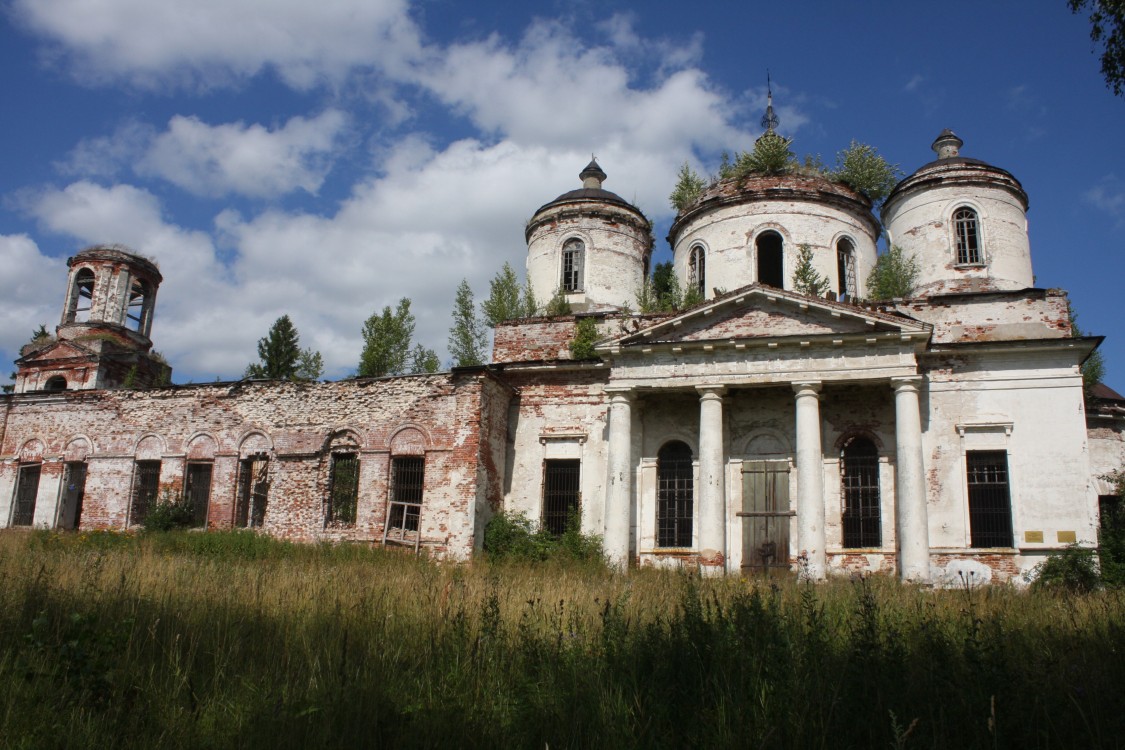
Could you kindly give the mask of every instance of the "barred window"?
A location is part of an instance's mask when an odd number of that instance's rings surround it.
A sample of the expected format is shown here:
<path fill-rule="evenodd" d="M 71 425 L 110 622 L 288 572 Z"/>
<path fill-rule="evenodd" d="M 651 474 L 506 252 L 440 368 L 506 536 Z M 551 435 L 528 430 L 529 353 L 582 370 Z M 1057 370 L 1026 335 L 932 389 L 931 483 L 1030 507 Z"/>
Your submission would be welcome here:
<path fill-rule="evenodd" d="M 192 514 L 192 525 L 206 527 L 212 479 L 212 462 L 192 462 L 187 464 L 184 485 L 184 499 L 191 508 Z"/>
<path fill-rule="evenodd" d="M 582 282 L 584 259 L 584 243 L 577 239 L 570 239 L 564 244 L 562 254 L 562 269 L 561 288 L 563 292 L 577 292 L 582 290 L 583 286 Z"/>
<path fill-rule="evenodd" d="M 420 513 L 424 497 L 424 485 L 425 465 L 424 456 L 406 456 L 392 458 L 392 502 L 388 522 L 389 528 L 400 531 L 418 532 Z"/>
<path fill-rule="evenodd" d="M 979 237 L 979 225 L 977 213 L 971 208 L 963 207 L 956 210 L 953 215 L 957 260 L 957 264 L 961 265 L 982 264 L 982 258 Z"/>
<path fill-rule="evenodd" d="M 235 527 L 260 528 L 264 522 L 269 489 L 268 474 L 269 462 L 267 456 L 255 456 L 241 460 L 239 464 L 238 491 L 235 514 Z"/>
<path fill-rule="evenodd" d="M 326 522 L 330 524 L 348 526 L 355 525 L 357 510 L 359 471 L 359 456 L 354 453 L 333 453 L 331 457 L 331 472 Z"/>
<path fill-rule="evenodd" d="M 542 527 L 554 535 L 562 535 L 566 530 L 568 521 L 579 512 L 580 500 L 580 459 L 547 459 L 544 464 L 544 477 Z"/>
<path fill-rule="evenodd" d="M 41 463 L 21 465 L 18 470 L 17 485 L 11 525 L 16 526 L 29 526 L 33 524 L 34 514 L 41 473 Z"/>
<path fill-rule="evenodd" d="M 679 441 L 671 441 L 663 446 L 658 453 L 657 479 L 658 483 L 657 527 L 657 547 L 691 547 L 693 542 L 694 483 L 693 476 L 693 459 L 690 447 Z"/>
<path fill-rule="evenodd" d="M 879 460 L 877 448 L 871 440 L 863 437 L 856 437 L 849 441 L 841 453 L 841 476 L 844 504 L 842 516 L 843 534 L 843 547 L 850 548 L 877 547 L 881 545 L 881 520 Z"/>
<path fill-rule="evenodd" d="M 689 285 L 697 290 L 701 298 L 706 298 L 705 263 L 705 252 L 703 246 L 697 245 L 691 248 L 689 263 Z"/>
<path fill-rule="evenodd" d="M 155 505 L 158 499 L 159 479 L 161 464 L 160 460 L 144 460 L 135 462 L 130 520 L 131 525 L 143 523 L 148 513 Z"/>
<path fill-rule="evenodd" d="M 1011 547 L 1013 543 L 1010 494 L 1007 455 L 1005 451 L 969 451 L 966 455 L 971 546 L 976 548 Z"/>

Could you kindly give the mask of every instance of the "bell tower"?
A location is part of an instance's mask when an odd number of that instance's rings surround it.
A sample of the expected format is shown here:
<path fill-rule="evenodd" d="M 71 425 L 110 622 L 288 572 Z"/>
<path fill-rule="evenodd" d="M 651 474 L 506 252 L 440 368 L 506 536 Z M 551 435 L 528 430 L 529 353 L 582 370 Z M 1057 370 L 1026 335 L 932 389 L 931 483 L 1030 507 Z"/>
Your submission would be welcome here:
<path fill-rule="evenodd" d="M 156 295 L 162 277 L 155 263 L 121 246 L 98 245 L 88 248 L 68 259 L 69 276 L 60 324 L 56 327 L 56 336 L 34 341 L 23 348 L 17 362 L 16 393 L 127 387 L 147 387 L 168 382 L 172 370 L 153 349 L 150 338 Z"/>

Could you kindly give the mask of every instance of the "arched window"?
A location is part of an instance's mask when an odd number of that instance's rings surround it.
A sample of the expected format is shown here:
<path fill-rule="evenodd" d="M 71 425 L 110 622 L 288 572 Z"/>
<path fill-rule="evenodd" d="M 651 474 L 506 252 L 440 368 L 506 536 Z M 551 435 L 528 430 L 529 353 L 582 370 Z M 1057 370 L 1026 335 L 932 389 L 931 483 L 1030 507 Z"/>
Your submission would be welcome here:
<path fill-rule="evenodd" d="M 44 390 L 49 391 L 63 391 L 67 389 L 67 382 L 65 376 L 57 375 L 48 379 L 44 385 Z"/>
<path fill-rule="evenodd" d="M 779 233 L 772 231 L 761 233 L 756 241 L 757 257 L 757 281 L 762 284 L 778 288 L 784 288 L 783 258 L 783 240 Z"/>
<path fill-rule="evenodd" d="M 658 454 L 658 469 L 657 547 L 692 547 L 694 499 L 692 451 L 689 446 L 679 441 L 672 441 L 663 445 Z"/>
<path fill-rule="evenodd" d="M 705 256 L 704 247 L 697 245 L 691 248 L 689 259 L 689 286 L 695 288 L 698 292 L 701 298 L 706 298 L 705 261 Z"/>
<path fill-rule="evenodd" d="M 148 308 L 148 288 L 144 282 L 134 279 L 131 285 L 126 313 L 126 326 L 145 335 L 147 326 Z"/>
<path fill-rule="evenodd" d="M 857 294 L 856 289 L 855 248 L 853 243 L 847 238 L 841 238 L 837 244 L 838 295 L 841 300 L 853 300 Z"/>
<path fill-rule="evenodd" d="M 562 267 L 561 288 L 563 292 L 580 292 L 583 287 L 582 283 L 584 259 L 584 243 L 577 239 L 570 239 L 564 244 L 562 254 Z"/>
<path fill-rule="evenodd" d="M 841 453 L 841 474 L 844 499 L 843 518 L 843 548 L 877 547 L 881 545 L 881 525 L 878 451 L 873 442 L 865 437 L 854 437 L 846 444 Z"/>
<path fill-rule="evenodd" d="M 70 305 L 67 317 L 67 323 L 83 323 L 88 321 L 91 315 L 93 294 L 95 278 L 94 272 L 86 267 L 77 272 L 75 276 Z"/>
<path fill-rule="evenodd" d="M 957 259 L 957 264 L 961 265 L 982 264 L 982 258 L 979 235 L 979 223 L 977 214 L 972 208 L 962 207 L 954 211 L 953 218 Z"/>

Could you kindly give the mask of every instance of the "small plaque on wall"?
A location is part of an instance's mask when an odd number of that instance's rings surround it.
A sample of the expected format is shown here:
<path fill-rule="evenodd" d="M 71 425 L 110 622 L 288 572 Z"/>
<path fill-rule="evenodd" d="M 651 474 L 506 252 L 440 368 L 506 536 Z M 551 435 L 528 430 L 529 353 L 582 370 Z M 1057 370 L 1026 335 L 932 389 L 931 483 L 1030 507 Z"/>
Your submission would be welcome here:
<path fill-rule="evenodd" d="M 1072 530 L 1063 531 L 1061 530 L 1057 532 L 1057 539 L 1060 544 L 1071 544 L 1076 543 L 1076 532 Z"/>
<path fill-rule="evenodd" d="M 1024 537 L 1026 543 L 1043 543 L 1044 539 L 1044 533 L 1040 529 L 1035 531 L 1025 531 Z"/>

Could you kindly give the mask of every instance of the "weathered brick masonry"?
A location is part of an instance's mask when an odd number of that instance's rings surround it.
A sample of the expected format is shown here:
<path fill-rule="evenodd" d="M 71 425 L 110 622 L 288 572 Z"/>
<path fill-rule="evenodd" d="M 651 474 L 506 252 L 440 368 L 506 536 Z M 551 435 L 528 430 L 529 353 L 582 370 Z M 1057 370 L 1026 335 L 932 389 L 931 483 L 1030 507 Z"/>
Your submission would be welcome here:
<path fill-rule="evenodd" d="M 81 391 L 12 395 L 3 398 L 4 429 L 0 436 L 0 496 L 12 498 L 20 467 L 40 463 L 41 475 L 34 513 L 35 525 L 54 525 L 64 464 L 84 461 L 88 470 L 79 524 L 81 528 L 128 528 L 138 461 L 159 461 L 159 492 L 180 496 L 187 462 L 210 463 L 212 475 L 206 522 L 211 529 L 234 526 L 240 460 L 257 455 L 268 460 L 268 499 L 261 526 L 266 532 L 295 540 L 381 541 L 391 489 L 391 460 L 399 455 L 424 458 L 424 502 L 420 522 L 421 545 L 435 553 L 460 558 L 472 553 L 478 523 L 484 523 L 501 498 L 504 422 L 510 390 L 480 368 L 447 374 L 311 383 L 250 381 L 144 390 Z M 326 522 L 333 452 L 358 455 L 359 479 L 354 522 Z"/>

